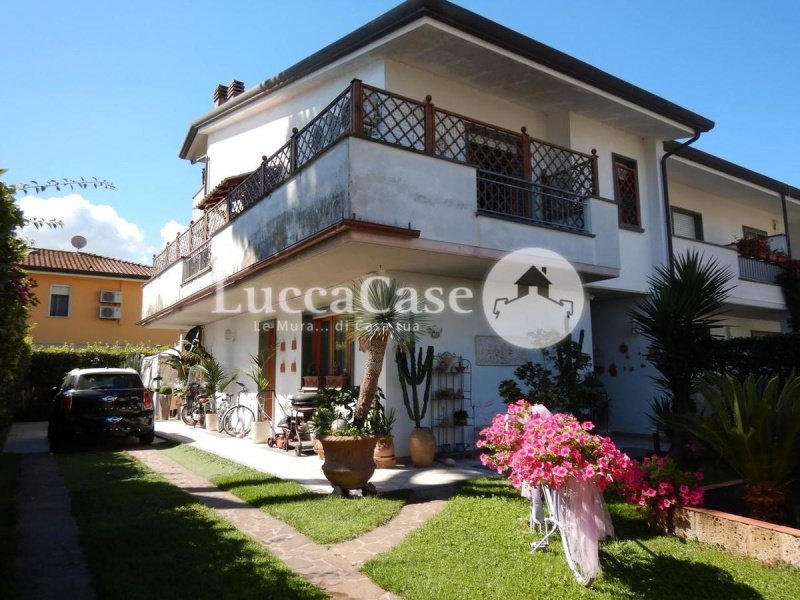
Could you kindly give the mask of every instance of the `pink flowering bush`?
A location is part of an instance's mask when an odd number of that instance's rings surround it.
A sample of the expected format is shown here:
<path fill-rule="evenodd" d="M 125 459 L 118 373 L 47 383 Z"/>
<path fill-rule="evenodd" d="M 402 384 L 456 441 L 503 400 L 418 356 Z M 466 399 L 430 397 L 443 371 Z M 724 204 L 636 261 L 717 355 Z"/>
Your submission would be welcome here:
<path fill-rule="evenodd" d="M 640 507 L 646 507 L 651 511 L 658 509 L 664 510 L 676 506 L 694 506 L 702 504 L 703 498 L 703 489 L 699 483 L 703 478 L 703 472 L 690 473 L 681 471 L 673 460 L 654 455 L 644 458 L 641 464 L 637 463 L 630 469 L 625 485 L 620 487 L 620 494 L 628 503 L 636 504 Z"/>
<path fill-rule="evenodd" d="M 593 481 L 602 492 L 613 486 L 626 502 L 651 509 L 666 509 L 673 506 L 692 506 L 702 503 L 703 491 L 698 483 L 702 478 L 702 473 L 687 473 L 680 471 L 674 461 L 656 456 L 645 458 L 641 465 L 618 449 L 611 439 L 590 433 L 594 426 L 591 422 L 581 422 L 571 414 L 551 413 L 541 405 L 533 405 L 522 399 L 508 406 L 507 414 L 496 415 L 490 426 L 482 431 L 477 446 L 482 449 L 481 462 L 499 473 L 507 473 L 513 485 L 518 488 L 524 483 L 547 486 L 553 489 L 563 488 L 570 477 L 580 481 Z"/>
<path fill-rule="evenodd" d="M 555 489 L 564 487 L 569 477 L 581 481 L 594 481 L 602 492 L 610 485 L 625 480 L 633 461 L 616 447 L 610 439 L 590 433 L 594 426 L 591 422 L 580 422 L 572 415 L 558 413 L 551 415 L 542 407 L 522 400 L 510 405 L 506 415 L 497 415 L 490 426 L 481 432 L 483 438 L 477 445 L 485 450 L 481 458 L 483 464 L 501 473 L 508 472 L 513 486 L 518 487 L 525 482 L 534 485 L 543 484 Z"/>

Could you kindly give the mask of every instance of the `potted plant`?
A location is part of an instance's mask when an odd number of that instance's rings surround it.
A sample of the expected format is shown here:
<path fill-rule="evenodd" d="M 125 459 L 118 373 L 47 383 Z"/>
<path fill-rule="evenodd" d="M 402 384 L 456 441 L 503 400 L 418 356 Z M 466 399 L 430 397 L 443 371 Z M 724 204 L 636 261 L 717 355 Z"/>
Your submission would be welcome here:
<path fill-rule="evenodd" d="M 434 351 L 432 346 L 428 346 L 423 359 L 422 347 L 417 354 L 413 339 L 410 344 L 398 346 L 395 357 L 405 406 L 410 419 L 415 422 L 415 427 L 409 435 L 408 442 L 412 463 L 419 468 L 428 467 L 433 463 L 436 446 L 436 441 L 431 429 L 421 425 L 426 413 L 430 397 Z M 418 385 L 425 383 L 421 405 L 418 392 Z"/>
<path fill-rule="evenodd" d="M 374 277 L 367 280 L 355 283 L 353 297 L 353 309 L 349 322 L 349 335 L 365 347 L 365 357 L 362 380 L 353 412 L 352 428 L 345 430 L 346 435 L 339 434 L 316 434 L 324 449 L 325 459 L 322 468 L 324 474 L 334 487 L 334 493 L 345 495 L 352 489 L 370 490 L 367 485 L 375 469 L 373 454 L 379 436 L 371 435 L 367 426 L 367 420 L 378 390 L 378 380 L 381 373 L 387 345 L 392 342 L 402 345 L 412 339 L 420 321 L 417 306 L 406 311 L 398 310 L 401 302 L 408 306 L 408 299 L 397 281 L 383 277 Z"/>
<path fill-rule="evenodd" d="M 456 410 L 453 414 L 453 421 L 455 426 L 466 426 L 468 423 L 469 413 L 465 410 Z"/>
<path fill-rule="evenodd" d="M 265 372 L 265 366 L 271 357 L 271 352 L 266 350 L 256 355 L 250 353 L 250 368 L 244 373 L 253 383 L 256 389 L 256 401 L 258 405 L 256 420 L 252 425 L 250 435 L 253 442 L 257 444 L 267 443 L 270 437 L 271 430 L 269 420 L 262 419 L 262 415 L 266 415 L 265 405 L 268 399 L 270 382 Z"/>
<path fill-rule="evenodd" d="M 347 387 L 350 383 L 350 377 L 346 370 L 339 369 L 338 365 L 335 369 L 334 375 L 329 375 L 319 379 L 324 379 L 323 386 L 331 388 L 342 388 Z"/>
<path fill-rule="evenodd" d="M 392 468 L 396 466 L 395 450 L 394 447 L 392 429 L 396 419 L 396 412 L 394 407 L 387 412 L 379 401 L 376 401 L 370 414 L 370 428 L 374 434 L 379 436 L 373 455 L 375 464 L 377 468 Z"/>
<path fill-rule="evenodd" d="M 167 420 L 169 416 L 169 413 L 172 400 L 172 388 L 169 386 L 161 386 L 158 390 L 158 420 Z"/>
<path fill-rule="evenodd" d="M 740 255 L 747 258 L 761 259 L 761 260 L 765 259 L 771 250 L 768 241 L 762 237 L 758 236 L 739 238 L 734 243 Z"/>
<path fill-rule="evenodd" d="M 172 399 L 170 407 L 170 418 L 173 412 L 176 419 L 180 413 L 180 408 L 184 401 L 186 386 L 185 382 L 181 380 L 174 381 L 173 388 Z"/>
<path fill-rule="evenodd" d="M 230 375 L 217 359 L 207 352 L 203 351 L 199 369 L 203 374 L 209 401 L 206 405 L 205 426 L 208 431 L 217 431 L 218 427 L 218 416 L 216 412 L 216 394 L 222 392 L 237 378 Z"/>

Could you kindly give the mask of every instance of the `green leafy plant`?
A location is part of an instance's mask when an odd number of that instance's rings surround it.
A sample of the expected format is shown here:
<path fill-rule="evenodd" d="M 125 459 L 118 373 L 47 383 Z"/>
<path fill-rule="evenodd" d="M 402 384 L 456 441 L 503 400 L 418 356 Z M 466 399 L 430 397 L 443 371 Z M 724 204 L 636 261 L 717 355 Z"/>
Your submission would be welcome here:
<path fill-rule="evenodd" d="M 243 374 L 253 382 L 256 389 L 256 397 L 262 412 L 265 409 L 266 396 L 270 386 L 270 381 L 266 373 L 265 367 L 274 354 L 269 350 L 263 350 L 257 354 L 250 354 L 250 367 Z"/>
<path fill-rule="evenodd" d="M 214 401 L 217 393 L 222 392 L 236 379 L 236 375 L 230 375 L 220 362 L 208 352 L 204 352 L 198 367 L 203 374 L 207 393 L 210 400 L 206 410 L 209 412 L 216 412 L 216 402 Z"/>
<path fill-rule="evenodd" d="M 788 321 L 792 331 L 800 331 L 800 261 L 793 260 L 788 262 L 782 272 L 777 276 L 776 281 L 781 288 L 787 308 L 789 312 L 789 317 Z"/>
<path fill-rule="evenodd" d="M 417 353 L 414 341 L 406 346 L 399 345 L 396 351 L 396 361 L 404 402 L 409 418 L 414 421 L 417 428 L 421 428 L 421 423 L 425 416 L 429 402 L 431 390 L 434 350 L 432 346 L 428 346 L 424 358 L 422 347 Z M 425 383 L 421 405 L 418 392 L 418 386 Z M 411 392 L 409 397 L 409 387 Z"/>
<path fill-rule="evenodd" d="M 469 413 L 465 410 L 456 410 L 453 414 L 453 421 L 455 425 L 465 425 L 468 421 L 469 417 Z"/>
<path fill-rule="evenodd" d="M 391 341 L 400 346 L 405 346 L 415 339 L 421 323 L 425 320 L 418 306 L 414 305 L 399 283 L 393 279 L 382 277 L 374 277 L 369 280 L 357 283 L 353 290 L 353 309 L 350 320 L 350 337 L 366 342 L 366 352 L 360 394 L 355 406 L 353 423 L 356 428 L 362 428 L 366 421 L 378 388 L 378 379 L 381 373 L 387 345 Z"/>
<path fill-rule="evenodd" d="M 380 387 L 376 389 L 366 422 L 360 426 L 355 423 L 355 408 L 361 394 L 361 386 L 353 386 L 340 388 L 325 388 L 319 391 L 315 399 L 315 411 L 311 419 L 311 425 L 314 432 L 318 435 L 334 435 L 338 436 L 361 435 L 388 435 L 383 432 L 386 426 L 383 405 L 385 398 L 384 392 Z M 333 428 L 336 421 L 345 426 Z"/>
<path fill-rule="evenodd" d="M 168 386 L 162 386 L 158 389 L 158 393 L 164 395 L 170 395 L 174 392 L 173 391 L 172 387 Z"/>
<path fill-rule="evenodd" d="M 515 370 L 515 376 L 527 389 L 523 390 L 515 380 L 503 380 L 498 387 L 498 393 L 506 404 L 513 403 L 520 399 L 526 399 L 532 403 L 541 404 L 554 411 L 586 416 L 591 415 L 593 419 L 602 419 L 608 406 L 608 398 L 591 373 L 591 357 L 582 350 L 586 331 L 581 330 L 577 340 L 567 337 L 552 348 L 542 350 L 543 362 L 538 364 L 528 361 Z"/>
<path fill-rule="evenodd" d="M 392 408 L 386 411 L 380 402 L 375 402 L 369 415 L 368 422 L 371 433 L 379 436 L 386 440 L 391 440 L 393 437 L 392 431 L 396 420 L 396 410 Z"/>
<path fill-rule="evenodd" d="M 731 289 L 730 283 L 733 276 L 731 271 L 714 260 L 706 260 L 699 253 L 692 251 L 675 258 L 674 267 L 660 266 L 649 280 L 650 291 L 629 314 L 637 331 L 649 341 L 648 359 L 660 373 L 654 380 L 666 395 L 673 413 L 691 413 L 695 411 L 693 380 L 700 373 L 708 369 L 713 360 L 711 328 L 718 324 Z"/>
<path fill-rule="evenodd" d="M 696 386 L 710 408 L 707 414 L 672 414 L 667 417 L 670 424 L 691 434 L 712 449 L 732 468 L 747 480 L 746 500 L 750 516 L 769 521 L 786 522 L 789 515 L 790 497 L 787 485 L 800 463 L 800 377 L 791 377 L 782 383 L 779 377 L 770 378 L 749 376 L 742 381 L 733 376 L 709 373 L 697 379 Z"/>
<path fill-rule="evenodd" d="M 751 236 L 738 239 L 734 242 L 740 255 L 744 257 L 760 259 L 765 257 L 771 250 L 769 243 L 767 240 L 760 236 Z"/>

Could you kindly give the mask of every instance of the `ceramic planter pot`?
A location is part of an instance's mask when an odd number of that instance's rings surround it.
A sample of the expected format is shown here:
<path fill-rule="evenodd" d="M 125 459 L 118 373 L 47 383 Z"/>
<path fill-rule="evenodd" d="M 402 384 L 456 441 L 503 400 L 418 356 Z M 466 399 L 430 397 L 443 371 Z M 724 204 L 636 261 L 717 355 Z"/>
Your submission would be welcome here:
<path fill-rule="evenodd" d="M 325 376 L 325 387 L 330 388 L 340 388 L 348 386 L 350 379 L 349 375 L 341 375 L 337 376 Z"/>
<path fill-rule="evenodd" d="M 396 466 L 395 452 L 393 438 L 380 438 L 375 447 L 374 456 L 374 461 L 377 468 L 392 468 Z"/>
<path fill-rule="evenodd" d="M 270 429 L 270 423 L 267 421 L 255 421 L 252 425 L 250 434 L 253 442 L 259 444 L 267 443 L 271 432 Z"/>
<path fill-rule="evenodd" d="M 373 456 L 378 437 L 369 435 L 363 436 L 319 436 L 315 438 L 321 442 L 324 452 L 324 462 L 322 466 L 323 473 L 333 486 L 342 490 L 362 489 L 367 485 L 375 470 L 375 465 Z"/>
<path fill-rule="evenodd" d="M 431 430 L 425 427 L 414 428 L 409 435 L 408 442 L 412 462 L 415 467 L 421 468 L 428 467 L 433 463 L 434 459 L 436 444 L 435 438 Z"/>
<path fill-rule="evenodd" d="M 217 431 L 219 417 L 217 413 L 205 413 L 205 428 L 210 431 Z"/>
<path fill-rule="evenodd" d="M 303 387 L 312 388 L 317 388 L 317 389 L 325 387 L 325 376 L 318 376 L 303 376 Z"/>

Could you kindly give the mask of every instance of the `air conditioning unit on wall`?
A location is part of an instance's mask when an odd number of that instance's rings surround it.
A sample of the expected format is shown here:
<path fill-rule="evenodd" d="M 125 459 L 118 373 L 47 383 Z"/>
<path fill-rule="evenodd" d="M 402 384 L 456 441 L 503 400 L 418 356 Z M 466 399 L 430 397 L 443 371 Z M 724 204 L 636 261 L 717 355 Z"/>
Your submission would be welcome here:
<path fill-rule="evenodd" d="M 100 319 L 117 319 L 117 320 L 121 318 L 121 307 L 104 306 L 100 306 L 98 315 Z"/>
<path fill-rule="evenodd" d="M 122 300 L 122 291 L 106 290 L 100 290 L 100 301 L 106 303 L 111 303 L 120 304 Z"/>

